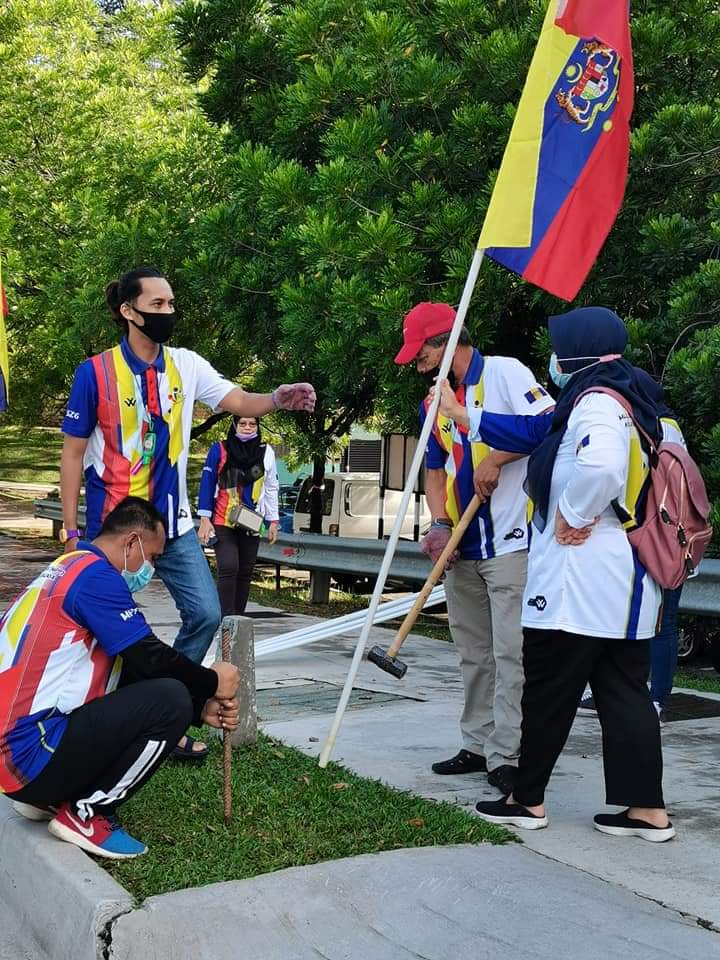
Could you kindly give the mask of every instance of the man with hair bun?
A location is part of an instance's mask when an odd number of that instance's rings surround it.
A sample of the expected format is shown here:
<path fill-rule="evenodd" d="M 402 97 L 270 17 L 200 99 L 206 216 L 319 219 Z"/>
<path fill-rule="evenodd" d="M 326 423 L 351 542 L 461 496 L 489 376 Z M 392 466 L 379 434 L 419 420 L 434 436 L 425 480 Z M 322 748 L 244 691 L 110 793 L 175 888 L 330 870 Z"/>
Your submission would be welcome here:
<path fill-rule="evenodd" d="M 95 538 L 107 514 L 128 494 L 146 498 L 156 507 L 167 525 L 167 546 L 157 565 L 157 573 L 173 597 L 183 622 L 174 647 L 197 663 L 202 661 L 220 621 L 220 609 L 214 582 L 195 532 L 187 492 L 186 470 L 195 402 L 239 416 L 260 417 L 274 410 L 313 411 L 315 402 L 314 388 L 308 383 L 283 384 L 269 394 L 248 393 L 222 376 L 201 355 L 186 349 L 166 346 L 176 323 L 174 292 L 166 276 L 149 266 L 132 269 L 108 285 L 105 296 L 113 319 L 124 330 L 120 344 L 86 360 L 77 368 L 63 423 L 64 442 L 61 465 L 61 489 L 64 525 L 59 534 L 67 552 L 75 549 L 80 535 L 76 513 L 82 483 L 85 487 L 87 539 Z M 204 759 L 208 749 L 185 737 L 175 752 L 175 757 L 192 761 Z"/>

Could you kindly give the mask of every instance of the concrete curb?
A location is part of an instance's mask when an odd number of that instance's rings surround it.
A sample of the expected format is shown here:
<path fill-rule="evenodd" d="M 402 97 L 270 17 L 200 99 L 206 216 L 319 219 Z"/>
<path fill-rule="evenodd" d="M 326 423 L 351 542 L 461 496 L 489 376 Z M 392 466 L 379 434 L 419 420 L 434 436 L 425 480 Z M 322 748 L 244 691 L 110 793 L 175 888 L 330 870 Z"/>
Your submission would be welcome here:
<path fill-rule="evenodd" d="M 27 931 L 51 960 L 99 960 L 105 956 L 105 937 L 107 925 L 121 914 L 132 910 L 133 902 L 129 894 L 88 856 L 75 846 L 57 840 L 48 833 L 45 823 L 33 823 L 17 815 L 7 797 L 0 797 L 0 898 L 13 912 L 22 928 Z"/>
<path fill-rule="evenodd" d="M 482 844 L 395 850 L 327 862 L 153 897 L 111 925 L 112 960 L 339 960 L 493 960 L 507 956 L 517 960 L 557 960 L 579 953 L 587 960 L 627 957 L 637 960 L 693 960 L 720 956 L 720 938 L 661 906 L 561 863 L 554 863 L 516 844 L 497 846 Z"/>

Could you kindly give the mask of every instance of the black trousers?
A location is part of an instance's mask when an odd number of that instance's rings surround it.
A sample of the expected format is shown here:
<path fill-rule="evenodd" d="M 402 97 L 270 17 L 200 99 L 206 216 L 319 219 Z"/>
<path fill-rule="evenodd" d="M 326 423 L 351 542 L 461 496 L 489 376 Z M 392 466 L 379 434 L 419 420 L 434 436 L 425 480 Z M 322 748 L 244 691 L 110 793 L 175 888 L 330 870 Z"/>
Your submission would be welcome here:
<path fill-rule="evenodd" d="M 237 615 L 244 613 L 248 599 L 253 571 L 258 553 L 260 538 L 240 528 L 217 525 L 215 529 L 217 540 L 214 548 L 217 562 L 218 588 L 222 616 Z"/>
<path fill-rule="evenodd" d="M 572 634 L 562 631 L 525 628 L 523 650 L 525 681 L 523 696 L 520 757 L 514 798 L 527 807 L 544 803 L 544 792 L 556 762 L 567 740 L 586 683 L 590 683 L 602 730 L 603 756 L 607 804 L 659 808 L 664 806 L 662 791 L 662 760 L 659 721 L 646 684 L 649 664 L 649 641 L 605 639 Z"/>
<path fill-rule="evenodd" d="M 72 802 L 79 817 L 84 820 L 97 814 L 107 815 L 138 791 L 156 771 L 190 724 L 193 713 L 192 701 L 187 688 L 176 679 L 153 679 L 130 684 L 80 707 L 71 714 L 65 733 L 48 764 L 36 778 L 10 797 L 32 804 L 58 806 L 64 802 Z"/>

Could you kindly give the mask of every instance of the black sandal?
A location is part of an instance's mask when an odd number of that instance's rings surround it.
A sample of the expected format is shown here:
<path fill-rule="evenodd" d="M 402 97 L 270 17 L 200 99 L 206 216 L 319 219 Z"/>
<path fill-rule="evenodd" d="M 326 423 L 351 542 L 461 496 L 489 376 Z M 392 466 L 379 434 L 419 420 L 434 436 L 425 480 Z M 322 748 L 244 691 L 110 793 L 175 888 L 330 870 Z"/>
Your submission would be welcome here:
<path fill-rule="evenodd" d="M 186 734 L 186 741 L 183 747 L 176 745 L 169 755 L 171 759 L 181 762 L 190 763 L 203 763 L 207 758 L 209 751 L 207 747 L 202 750 L 194 751 L 193 747 L 197 740 L 191 736 Z"/>

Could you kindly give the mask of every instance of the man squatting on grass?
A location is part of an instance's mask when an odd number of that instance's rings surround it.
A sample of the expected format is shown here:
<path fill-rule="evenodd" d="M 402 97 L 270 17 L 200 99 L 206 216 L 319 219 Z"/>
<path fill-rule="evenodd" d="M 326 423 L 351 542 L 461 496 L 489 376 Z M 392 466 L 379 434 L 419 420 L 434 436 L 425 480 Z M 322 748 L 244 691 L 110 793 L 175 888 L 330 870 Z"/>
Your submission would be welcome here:
<path fill-rule="evenodd" d="M 126 497 L 106 517 L 94 541 L 80 541 L 75 550 L 58 558 L 24 589 L 0 620 L 0 791 L 12 797 L 16 811 L 32 820 L 49 820 L 49 832 L 93 854 L 114 859 L 132 858 L 146 852 L 146 846 L 128 834 L 115 817 L 115 809 L 146 784 L 192 722 L 230 730 L 238 725 L 239 711 L 236 695 L 239 679 L 237 667 L 220 661 L 206 669 L 156 638 L 131 596 L 149 583 L 166 543 L 165 519 L 154 506 L 139 497 Z"/>

